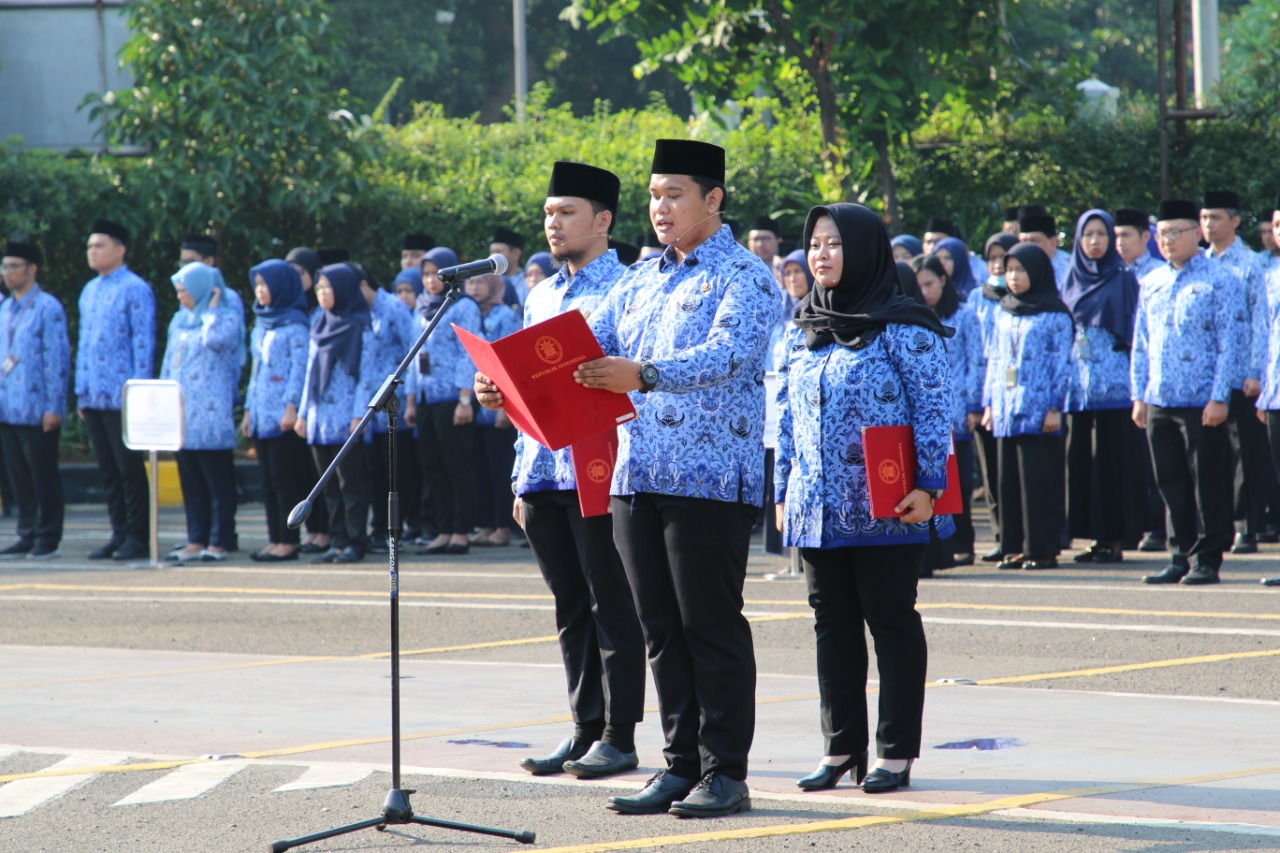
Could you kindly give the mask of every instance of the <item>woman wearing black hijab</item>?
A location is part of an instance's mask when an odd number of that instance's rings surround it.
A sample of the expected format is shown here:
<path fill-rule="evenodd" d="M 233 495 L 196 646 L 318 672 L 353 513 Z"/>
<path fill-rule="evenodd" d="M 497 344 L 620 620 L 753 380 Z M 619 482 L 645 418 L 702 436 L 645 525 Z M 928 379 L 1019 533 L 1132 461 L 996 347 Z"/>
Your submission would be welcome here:
<path fill-rule="evenodd" d="M 911 765 L 920 748 L 927 646 L 916 609 L 917 569 L 928 539 L 933 502 L 945 486 L 953 391 L 942 338 L 951 334 L 931 311 L 901 293 L 887 231 L 877 214 L 858 204 L 838 204 L 810 210 L 803 235 L 816 285 L 799 306 L 795 328 L 787 333 L 779 376 L 779 431 L 774 481 L 785 544 L 800 548 L 815 622 L 825 757 L 816 771 L 796 783 L 805 791 L 832 788 L 851 769 L 859 782 L 866 771 L 868 737 L 865 623 L 874 638 L 881 685 L 876 766 L 862 783 L 864 792 L 888 791 L 909 783 Z M 918 470 L 914 489 L 896 506 L 897 518 L 871 517 L 862 428 L 889 425 L 913 426 Z M 950 516 L 935 519 L 939 536 L 949 536 L 954 529 Z"/>
<path fill-rule="evenodd" d="M 1000 540 L 1004 558 L 999 569 L 1044 569 L 1057 567 L 1062 517 L 1063 456 L 1062 451 L 1062 413 L 1072 378 L 1069 360 L 1073 327 L 1070 311 L 1059 297 L 1050 260 L 1034 243 L 1019 243 L 1006 257 L 1007 294 L 1002 298 L 988 352 L 983 424 L 997 437 L 1000 478 Z"/>

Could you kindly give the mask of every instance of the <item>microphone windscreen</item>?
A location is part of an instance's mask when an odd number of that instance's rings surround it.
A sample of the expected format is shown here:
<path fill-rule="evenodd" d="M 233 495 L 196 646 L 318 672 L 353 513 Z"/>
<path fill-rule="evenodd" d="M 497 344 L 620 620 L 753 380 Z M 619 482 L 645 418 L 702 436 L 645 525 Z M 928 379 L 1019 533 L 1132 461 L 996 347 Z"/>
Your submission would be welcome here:
<path fill-rule="evenodd" d="M 505 274 L 508 268 L 508 263 L 507 259 L 503 254 L 495 253 L 490 255 L 490 260 L 493 262 L 495 267 L 494 274 L 501 276 Z"/>

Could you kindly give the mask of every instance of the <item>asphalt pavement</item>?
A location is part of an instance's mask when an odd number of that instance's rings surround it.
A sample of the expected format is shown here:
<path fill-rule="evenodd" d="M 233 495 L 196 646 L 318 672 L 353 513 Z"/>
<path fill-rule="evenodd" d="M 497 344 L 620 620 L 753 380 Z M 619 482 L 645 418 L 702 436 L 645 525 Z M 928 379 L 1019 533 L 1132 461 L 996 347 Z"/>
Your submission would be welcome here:
<path fill-rule="evenodd" d="M 417 816 L 537 834 L 537 844 L 436 826 L 400 825 L 361 831 L 297 848 L 307 850 L 767 851 L 877 849 L 1017 851 L 1144 851 L 1280 850 L 1280 589 L 1260 586 L 1259 577 L 1280 575 L 1280 545 L 1262 545 L 1259 554 L 1226 559 L 1222 585 L 1196 588 L 1144 586 L 1138 578 L 1163 566 L 1160 555 L 1129 553 L 1122 564 L 1075 566 L 1037 572 L 1001 571 L 988 564 L 949 570 L 921 583 L 919 601 L 930 645 L 924 748 L 907 789 L 872 797 L 844 782 L 830 793 L 802 794 L 793 784 L 821 758 L 811 617 L 802 579 L 767 580 L 788 562 L 753 545 L 745 595 L 758 661 L 757 728 L 751 759 L 752 812 L 715 820 L 620 816 L 603 809 L 607 795 L 639 787 L 661 764 L 661 736 L 651 684 L 647 717 L 636 730 L 641 768 L 616 780 L 527 776 L 518 760 L 551 750 L 570 729 L 550 598 L 526 548 L 485 548 L 457 557 L 403 556 L 399 580 L 401 780 Z M 62 558 L 46 563 L 0 561 L 0 852 L 162 851 L 241 853 L 380 815 L 391 788 L 390 576 L 383 556 L 352 566 L 253 563 L 246 554 L 265 543 L 261 506 L 243 506 L 237 518 L 243 550 L 226 563 L 154 567 L 88 561 L 84 556 L 107 537 L 103 508 L 70 507 Z M 161 546 L 183 541 L 181 510 L 161 510 Z"/>

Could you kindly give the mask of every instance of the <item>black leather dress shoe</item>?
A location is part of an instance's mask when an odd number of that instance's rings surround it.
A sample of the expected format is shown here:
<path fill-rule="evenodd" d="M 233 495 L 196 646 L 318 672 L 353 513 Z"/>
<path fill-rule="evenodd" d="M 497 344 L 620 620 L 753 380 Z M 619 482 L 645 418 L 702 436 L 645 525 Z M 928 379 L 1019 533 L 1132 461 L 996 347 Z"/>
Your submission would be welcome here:
<path fill-rule="evenodd" d="M 439 555 L 449 553 L 450 543 L 447 542 L 439 545 L 429 545 L 423 548 L 417 549 L 416 555 Z"/>
<path fill-rule="evenodd" d="M 1025 560 L 1022 564 L 1022 568 L 1029 571 L 1058 568 L 1059 564 L 1056 557 L 1046 557 L 1044 558 L 1034 558 Z"/>
<path fill-rule="evenodd" d="M 1219 568 L 1202 565 L 1197 565 L 1182 578 L 1180 582 L 1183 585 L 1203 585 L 1216 584 L 1220 582 L 1219 573 Z"/>
<path fill-rule="evenodd" d="M 555 750 L 548 755 L 537 758 L 530 757 L 522 760 L 519 766 L 534 775 L 547 775 L 563 772 L 563 766 L 565 762 L 579 759 L 586 755 L 592 745 L 589 741 L 571 736 L 563 740 Z"/>
<path fill-rule="evenodd" d="M 1280 542 L 1280 529 L 1273 525 L 1266 525 L 1261 532 L 1257 533 L 1256 540 L 1260 543 L 1275 543 Z"/>
<path fill-rule="evenodd" d="M 1007 556 L 998 563 L 997 568 L 1003 570 L 1018 570 L 1023 568 L 1026 558 L 1020 554 Z"/>
<path fill-rule="evenodd" d="M 669 812 L 674 815 L 682 817 L 718 817 L 752 810 L 748 787 L 745 781 L 735 780 L 715 771 L 705 775 L 686 797 L 671 804 Z"/>
<path fill-rule="evenodd" d="M 1156 574 L 1143 576 L 1142 582 L 1146 584 L 1171 584 L 1178 583 L 1189 571 L 1189 567 L 1185 565 L 1175 563 L 1170 565 L 1160 572 Z"/>
<path fill-rule="evenodd" d="M 340 552 L 334 548 L 329 548 L 308 560 L 312 564 L 321 564 L 334 563 L 336 557 Z"/>
<path fill-rule="evenodd" d="M 635 769 L 638 765 L 638 758 L 636 752 L 624 753 L 612 744 L 597 740 L 580 759 L 563 761 L 563 771 L 579 778 L 602 778 Z"/>
<path fill-rule="evenodd" d="M 862 788 L 865 793 L 880 793 L 892 791 L 902 787 L 909 787 L 912 765 L 913 761 L 909 761 L 906 767 L 902 772 L 898 773 L 881 768 L 872 769 L 863 781 Z"/>
<path fill-rule="evenodd" d="M 1165 551 L 1167 547 L 1167 537 L 1154 533 L 1147 533 L 1139 543 L 1137 550 L 1143 552 L 1152 553 Z"/>
<path fill-rule="evenodd" d="M 365 557 L 365 553 L 360 549 L 354 546 L 347 546 L 335 553 L 332 559 L 332 563 L 355 563 L 362 562 Z"/>
<path fill-rule="evenodd" d="M 1251 534 L 1237 533 L 1231 548 L 1231 553 L 1236 554 L 1250 554 L 1257 553 L 1258 549 L 1255 537 Z"/>
<path fill-rule="evenodd" d="M 120 541 L 112 540 L 104 545 L 88 553 L 87 558 L 93 560 L 97 560 L 110 559 L 123 543 Z"/>
<path fill-rule="evenodd" d="M 445 553 L 452 555 L 465 555 L 469 553 L 470 546 L 469 543 L 454 543 L 450 542 L 446 547 Z"/>
<path fill-rule="evenodd" d="M 121 561 L 147 559 L 150 557 L 150 550 L 148 546 L 140 542 L 126 541 L 120 547 L 116 549 L 112 555 L 112 560 Z"/>
<path fill-rule="evenodd" d="M 1123 551 L 1118 548 L 1099 548 L 1093 551 L 1092 562 L 1102 564 L 1123 562 Z"/>
<path fill-rule="evenodd" d="M 298 549 L 299 553 L 308 555 L 324 553 L 331 549 L 329 545 L 322 545 L 312 542 L 308 542 L 301 545 Z"/>
<path fill-rule="evenodd" d="M 299 559 L 299 548 L 284 555 L 263 551 L 258 551 L 251 554 L 251 559 L 258 562 L 272 562 L 295 561 Z"/>
<path fill-rule="evenodd" d="M 1093 542 L 1086 550 L 1073 556 L 1073 562 L 1080 563 L 1087 563 L 1094 562 L 1095 554 L 1103 548 L 1097 542 Z"/>
<path fill-rule="evenodd" d="M 852 771 L 853 779 L 855 784 L 861 784 L 867 772 L 867 752 L 857 755 L 851 756 L 845 761 L 836 765 L 822 764 L 812 773 L 798 780 L 796 785 L 804 791 L 824 790 L 834 788 L 846 772 Z"/>
<path fill-rule="evenodd" d="M 1001 562 L 1004 556 L 999 545 L 998 545 L 993 549 L 980 557 L 982 561 L 996 563 Z"/>
<path fill-rule="evenodd" d="M 696 783 L 696 780 L 675 775 L 668 770 L 663 770 L 651 777 L 644 788 L 638 794 L 608 798 L 607 808 L 620 813 L 629 814 L 657 814 L 667 812 L 674 803 L 688 796 Z"/>

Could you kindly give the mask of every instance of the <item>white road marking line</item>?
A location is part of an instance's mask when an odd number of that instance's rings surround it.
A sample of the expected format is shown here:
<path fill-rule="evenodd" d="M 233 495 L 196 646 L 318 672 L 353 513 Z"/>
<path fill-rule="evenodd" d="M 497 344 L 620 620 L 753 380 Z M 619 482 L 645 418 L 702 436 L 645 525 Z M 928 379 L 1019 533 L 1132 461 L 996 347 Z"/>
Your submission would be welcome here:
<path fill-rule="evenodd" d="M 991 817 L 1016 817 L 1056 823 L 1095 824 L 1109 824 L 1181 830 L 1188 830 L 1273 837 L 1280 837 L 1280 827 L 1255 824 L 1221 823 L 1206 821 L 1185 821 L 1137 817 L 1130 815 L 1107 815 L 1060 811 L 1044 808 L 1014 808 L 989 813 Z"/>
<path fill-rule="evenodd" d="M 86 604 L 137 603 L 153 604 L 160 603 L 232 604 L 315 605 L 387 608 L 388 598 L 356 599 L 326 599 L 310 597 L 290 598 L 187 596 L 117 596 L 107 592 L 82 596 L 0 595 L 0 601 L 25 601 Z M 408 600 L 402 597 L 398 600 L 400 608 L 431 608 L 553 612 L 554 605 L 527 604 L 464 603 L 460 602 Z"/>
<path fill-rule="evenodd" d="M 204 794 L 241 771 L 249 765 L 248 761 L 229 760 L 187 765 L 174 769 L 158 779 L 143 786 L 130 795 L 113 804 L 119 806 L 193 799 Z"/>
<path fill-rule="evenodd" d="M 18 817 L 48 801 L 55 799 L 93 778 L 96 774 L 85 774 L 42 778 L 20 779 L 0 786 L 0 818 Z M 126 760 L 127 755 L 119 752 L 84 750 L 69 753 L 60 761 L 44 769 L 57 770 L 120 764 Z"/>
<path fill-rule="evenodd" d="M 1044 629 L 1089 630 L 1173 634 L 1280 637 L 1280 630 L 1266 629 L 1138 624 L 1039 621 L 1021 620 L 956 619 L 943 617 L 923 616 L 925 624 L 1032 628 Z"/>
<path fill-rule="evenodd" d="M 360 782 L 376 771 L 382 769 L 380 765 L 349 763 L 328 762 L 309 766 L 295 781 L 278 787 L 274 791 L 279 792 L 345 786 Z"/>

